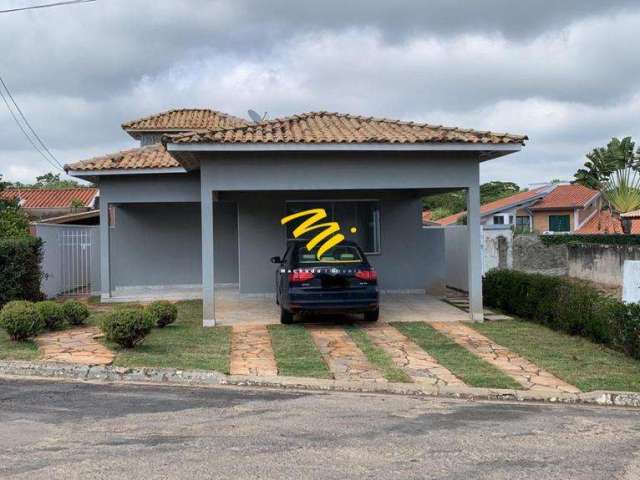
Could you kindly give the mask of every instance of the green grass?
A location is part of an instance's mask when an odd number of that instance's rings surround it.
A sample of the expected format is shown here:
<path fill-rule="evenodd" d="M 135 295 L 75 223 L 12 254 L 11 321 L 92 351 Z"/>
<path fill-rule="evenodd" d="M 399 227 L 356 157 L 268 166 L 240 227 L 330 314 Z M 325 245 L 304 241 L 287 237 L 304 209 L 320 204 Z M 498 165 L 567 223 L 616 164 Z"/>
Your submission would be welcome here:
<path fill-rule="evenodd" d="M 389 382 L 397 382 L 412 383 L 411 378 L 401 369 L 396 366 L 390 356 L 381 348 L 373 344 L 366 331 L 356 326 L 346 326 L 345 329 L 351 338 L 365 355 L 370 363 L 378 369 Z"/>
<path fill-rule="evenodd" d="M 178 318 L 176 322 L 162 329 L 154 328 L 141 344 L 132 349 L 122 349 L 111 343 L 105 344 L 117 354 L 114 362 L 115 366 L 132 367 L 150 367 L 215 370 L 224 373 L 229 373 L 229 362 L 231 331 L 231 327 L 222 327 L 202 328 L 202 303 L 198 301 L 186 301 L 177 303 L 178 311 Z M 90 317 L 89 324 L 98 324 L 101 314 L 97 313 Z"/>
<path fill-rule="evenodd" d="M 36 344 L 32 340 L 22 341 L 12 341 L 4 330 L 0 328 L 0 360 L 34 360 L 38 358 L 38 349 Z"/>
<path fill-rule="evenodd" d="M 580 337 L 573 337 L 537 324 L 521 320 L 510 320 L 475 324 L 473 328 L 493 339 L 499 344 L 512 350 L 569 383 L 584 391 L 601 390 L 640 391 L 640 362 L 610 349 Z"/>
<path fill-rule="evenodd" d="M 396 322 L 391 324 L 411 339 L 440 363 L 468 385 L 477 387 L 522 389 L 521 385 L 492 365 L 484 361 L 433 328 L 424 322 Z"/>
<path fill-rule="evenodd" d="M 273 349 L 276 360 L 279 375 L 300 377 L 333 378 L 322 358 L 310 335 L 302 325 L 269 325 L 268 329 L 271 336 Z"/>

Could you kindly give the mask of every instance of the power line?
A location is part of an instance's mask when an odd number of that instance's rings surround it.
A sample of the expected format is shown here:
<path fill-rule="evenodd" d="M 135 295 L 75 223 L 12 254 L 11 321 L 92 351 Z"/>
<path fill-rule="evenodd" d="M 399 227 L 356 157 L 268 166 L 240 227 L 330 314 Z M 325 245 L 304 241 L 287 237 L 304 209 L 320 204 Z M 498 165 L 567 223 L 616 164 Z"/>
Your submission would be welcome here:
<path fill-rule="evenodd" d="M 31 132 L 38 142 L 46 152 L 54 161 L 58 166 L 62 168 L 61 164 L 58 160 L 44 143 L 33 128 L 27 119 L 19 106 L 12 95 L 7 85 L 0 74 L 0 82 L 17 110 L 24 123 Z"/>
<path fill-rule="evenodd" d="M 11 115 L 18 126 L 27 139 L 38 153 L 52 166 L 57 169 L 64 171 L 59 164 L 53 163 L 38 147 L 26 130 L 16 115 L 11 108 L 7 99 L 1 88 L 0 88 L 0 96 L 4 102 Z"/>
<path fill-rule="evenodd" d="M 76 4 L 93 2 L 97 0 L 67 0 L 69 1 L 64 1 L 46 4 L 36 5 L 32 6 L 15 8 L 11 9 L 4 10 L 0 10 L 0 13 L 7 13 L 28 10 L 35 9 L 39 9 L 59 6 Z"/>

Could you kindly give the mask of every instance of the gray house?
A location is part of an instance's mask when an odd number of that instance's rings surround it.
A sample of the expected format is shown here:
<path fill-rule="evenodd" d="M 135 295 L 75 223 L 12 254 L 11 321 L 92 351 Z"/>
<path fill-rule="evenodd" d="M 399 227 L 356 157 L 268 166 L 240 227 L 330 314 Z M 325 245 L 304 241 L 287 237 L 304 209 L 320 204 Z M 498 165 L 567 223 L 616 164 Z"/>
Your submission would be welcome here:
<path fill-rule="evenodd" d="M 309 113 L 255 123 L 211 110 L 173 110 L 122 125 L 124 129 L 141 143 L 141 147 L 65 166 L 68 174 L 94 182 L 100 187 L 100 259 L 102 299 L 106 301 L 151 296 L 175 298 L 203 298 L 204 326 L 216 324 L 216 290 L 232 288 L 244 296 L 273 294 L 275 269 L 269 258 L 282 253 L 292 230 L 279 224 L 284 215 L 305 209 L 322 207 L 342 226 L 345 236 L 360 243 L 378 272 L 382 291 L 442 293 L 445 283 L 444 235 L 440 229 L 422 228 L 422 196 L 464 187 L 468 192 L 468 284 L 472 320 L 482 320 L 479 194 L 479 163 L 520 150 L 527 137 L 325 112 Z"/>

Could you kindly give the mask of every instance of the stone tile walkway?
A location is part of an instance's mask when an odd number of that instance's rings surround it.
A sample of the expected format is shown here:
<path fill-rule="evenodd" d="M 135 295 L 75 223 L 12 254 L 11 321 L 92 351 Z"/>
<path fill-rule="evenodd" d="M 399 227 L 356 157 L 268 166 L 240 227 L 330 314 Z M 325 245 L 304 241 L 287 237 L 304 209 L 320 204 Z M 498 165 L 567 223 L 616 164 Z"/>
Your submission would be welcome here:
<path fill-rule="evenodd" d="M 230 361 L 230 374 L 236 375 L 276 376 L 278 372 L 277 366 L 271 343 L 271 337 L 265 325 L 234 325 L 232 332 L 231 350 Z"/>
<path fill-rule="evenodd" d="M 580 393 L 579 389 L 563 381 L 529 361 L 504 347 L 494 343 L 492 340 L 469 327 L 460 323 L 432 322 L 430 325 L 485 361 L 493 365 L 510 376 L 528 390 L 555 390 L 565 393 Z"/>
<path fill-rule="evenodd" d="M 384 350 L 392 359 L 396 365 L 404 371 L 417 383 L 433 385 L 448 385 L 465 386 L 463 382 L 407 337 L 390 325 L 382 323 L 364 324 L 360 325 L 367 333 L 373 343 Z"/>
<path fill-rule="evenodd" d="M 46 333 L 35 338 L 36 342 L 42 352 L 42 359 L 46 361 L 83 364 L 88 365 L 106 365 L 111 364 L 114 358 L 115 354 L 95 339 L 103 335 L 97 327 L 80 327 L 63 331 Z"/>
<path fill-rule="evenodd" d="M 387 382 L 382 374 L 369 363 L 364 353 L 360 350 L 342 327 L 337 325 L 307 325 L 307 329 L 310 333 L 315 343 L 336 380 L 362 380 L 380 382 Z"/>

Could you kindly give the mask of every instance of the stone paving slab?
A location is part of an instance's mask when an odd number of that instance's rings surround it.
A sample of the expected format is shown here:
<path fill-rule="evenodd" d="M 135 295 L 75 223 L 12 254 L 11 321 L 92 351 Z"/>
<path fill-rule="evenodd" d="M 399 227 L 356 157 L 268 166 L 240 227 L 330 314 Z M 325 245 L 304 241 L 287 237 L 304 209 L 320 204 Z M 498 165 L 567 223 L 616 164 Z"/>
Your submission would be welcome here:
<path fill-rule="evenodd" d="M 270 335 L 265 325 L 234 325 L 232 331 L 232 335 L 230 361 L 230 374 L 237 375 L 273 376 L 277 375 L 277 366 L 272 347 Z"/>
<path fill-rule="evenodd" d="M 382 373 L 370 364 L 365 355 L 357 346 L 342 327 L 337 325 L 307 325 L 307 329 L 336 380 L 361 380 L 380 382 L 387 382 Z"/>
<path fill-rule="evenodd" d="M 432 327 L 446 335 L 460 345 L 513 378 L 527 390 L 542 390 L 546 391 L 553 390 L 565 393 L 580 393 L 579 389 L 563 381 L 529 361 L 504 347 L 494 343 L 492 340 L 469 327 L 460 323 L 433 322 L 429 323 Z"/>
<path fill-rule="evenodd" d="M 408 374 L 414 382 L 423 384 L 436 385 L 466 386 L 463 382 L 407 337 L 390 325 L 385 323 L 376 323 L 374 324 L 364 324 L 360 325 L 367 333 L 373 343 L 384 350 L 392 359 L 396 365 Z"/>
<path fill-rule="evenodd" d="M 35 340 L 42 353 L 42 359 L 46 361 L 68 363 L 76 363 L 86 365 L 108 365 L 112 363 L 115 356 L 116 355 L 95 339 L 103 336 L 97 327 L 80 327 L 58 332 L 51 332 L 38 336 Z"/>

